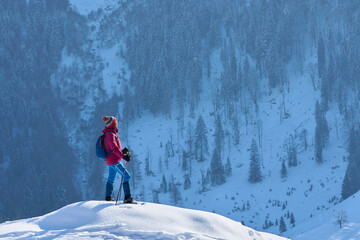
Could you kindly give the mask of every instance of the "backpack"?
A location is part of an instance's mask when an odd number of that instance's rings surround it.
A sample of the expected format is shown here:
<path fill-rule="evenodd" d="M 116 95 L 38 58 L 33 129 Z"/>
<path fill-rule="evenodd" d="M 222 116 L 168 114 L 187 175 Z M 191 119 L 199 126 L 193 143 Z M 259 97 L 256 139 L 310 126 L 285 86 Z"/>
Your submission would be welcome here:
<path fill-rule="evenodd" d="M 96 154 L 99 160 L 105 160 L 107 155 L 111 153 L 112 153 L 111 150 L 108 152 L 106 152 L 105 139 L 105 135 L 107 134 L 102 134 L 98 139 L 96 143 Z"/>

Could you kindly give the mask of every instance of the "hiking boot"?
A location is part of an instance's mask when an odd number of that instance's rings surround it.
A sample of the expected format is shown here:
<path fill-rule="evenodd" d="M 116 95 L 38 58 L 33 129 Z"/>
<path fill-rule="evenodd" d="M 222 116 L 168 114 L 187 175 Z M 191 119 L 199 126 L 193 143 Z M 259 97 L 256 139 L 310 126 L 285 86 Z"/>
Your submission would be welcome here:
<path fill-rule="evenodd" d="M 132 199 L 131 195 L 126 195 L 124 199 L 124 203 L 133 203 L 133 197 Z"/>
<path fill-rule="evenodd" d="M 114 201 L 114 197 L 113 199 L 112 196 L 106 196 L 105 200 L 108 201 Z"/>

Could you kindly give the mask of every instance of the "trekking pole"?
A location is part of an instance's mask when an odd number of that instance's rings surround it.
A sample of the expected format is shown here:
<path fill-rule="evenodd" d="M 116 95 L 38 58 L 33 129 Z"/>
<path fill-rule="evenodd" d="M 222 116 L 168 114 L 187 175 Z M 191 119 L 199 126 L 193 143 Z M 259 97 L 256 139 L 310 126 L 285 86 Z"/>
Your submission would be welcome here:
<path fill-rule="evenodd" d="M 125 173 L 128 162 L 127 160 L 124 168 L 124 171 L 122 175 L 120 186 L 119 191 L 117 195 L 117 197 L 115 205 L 117 205 L 118 200 L 119 198 L 119 194 L 121 198 L 121 192 L 123 181 L 123 180 Z"/>

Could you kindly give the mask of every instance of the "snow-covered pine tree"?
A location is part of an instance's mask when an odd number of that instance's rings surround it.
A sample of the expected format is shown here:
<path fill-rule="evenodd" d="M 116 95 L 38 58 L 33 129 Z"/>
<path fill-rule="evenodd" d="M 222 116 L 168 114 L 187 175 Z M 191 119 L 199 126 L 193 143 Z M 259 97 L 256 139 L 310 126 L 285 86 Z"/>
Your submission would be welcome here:
<path fill-rule="evenodd" d="M 207 186 L 206 181 L 206 177 L 204 173 L 205 172 L 201 170 L 201 182 L 200 186 L 199 193 L 202 193 L 206 191 L 207 189 L 206 184 Z"/>
<path fill-rule="evenodd" d="M 288 166 L 291 167 L 297 166 L 297 153 L 293 138 L 291 135 L 291 139 L 287 149 L 288 161 Z"/>
<path fill-rule="evenodd" d="M 171 177 L 171 183 L 170 183 L 172 187 L 171 192 L 171 197 L 172 199 L 174 204 L 176 205 L 182 201 L 181 193 L 180 192 L 176 183 L 175 183 L 173 175 Z"/>
<path fill-rule="evenodd" d="M 188 140 L 187 138 L 186 142 L 188 146 L 188 153 L 187 151 L 189 158 L 188 156 L 189 164 L 189 173 L 191 177 L 192 171 L 192 160 L 194 156 L 193 155 L 193 130 L 190 120 L 188 123 Z"/>
<path fill-rule="evenodd" d="M 322 140 L 322 144 L 324 148 L 327 144 L 329 140 L 329 129 L 327 121 L 325 115 L 325 110 L 321 107 L 319 112 L 318 113 L 316 122 L 320 124 L 316 124 L 319 125 L 321 132 Z"/>
<path fill-rule="evenodd" d="M 167 192 L 167 182 L 164 174 L 162 177 L 162 181 L 160 185 L 160 190 L 165 193 Z"/>
<path fill-rule="evenodd" d="M 320 134 L 316 132 L 318 132 L 318 128 L 316 128 L 315 139 L 315 158 L 317 163 L 323 163 L 322 153 L 323 149 L 321 145 L 321 143 Z"/>
<path fill-rule="evenodd" d="M 336 67 L 335 67 L 333 54 L 329 54 L 327 67 L 327 71 L 326 72 L 322 78 L 321 90 L 322 106 L 325 112 L 328 111 L 328 104 L 331 99 L 333 94 L 332 93 L 336 79 L 337 75 L 336 71 Z"/>
<path fill-rule="evenodd" d="M 282 162 L 281 173 L 281 178 L 286 178 L 287 176 L 287 171 L 284 159 Z"/>
<path fill-rule="evenodd" d="M 317 50 L 318 64 L 318 74 L 319 78 L 322 78 L 325 72 L 325 60 L 326 62 L 325 55 L 325 46 L 323 38 L 321 33 L 319 34 Z"/>
<path fill-rule="evenodd" d="M 152 190 L 153 198 L 153 203 L 159 203 L 159 194 L 160 190 L 156 189 L 154 189 Z"/>
<path fill-rule="evenodd" d="M 181 79 L 179 79 L 177 89 L 177 93 L 176 97 L 177 101 L 178 114 L 177 118 L 178 122 L 178 133 L 180 133 L 181 137 L 183 137 L 184 123 L 184 107 L 186 96 L 185 82 Z"/>
<path fill-rule="evenodd" d="M 225 174 L 228 176 L 232 175 L 232 169 L 231 162 L 229 157 L 227 157 L 227 160 L 225 166 Z"/>
<path fill-rule="evenodd" d="M 170 136 L 170 141 L 169 139 L 165 146 L 165 153 L 168 158 L 174 157 L 175 156 L 175 152 L 174 151 L 172 137 L 173 139 L 172 133 Z"/>
<path fill-rule="evenodd" d="M 215 140 L 214 138 L 215 148 L 219 153 L 220 154 L 221 154 L 223 146 L 224 140 L 224 136 L 225 136 L 222 124 L 221 116 L 219 115 L 217 115 L 215 125 Z"/>
<path fill-rule="evenodd" d="M 252 183 L 254 183 L 261 182 L 263 178 L 261 171 L 260 158 L 257 144 L 255 139 L 252 140 L 251 149 L 250 163 L 249 172 L 249 176 L 248 181 Z"/>
<path fill-rule="evenodd" d="M 294 215 L 295 214 L 291 213 L 290 218 L 290 223 L 291 223 L 294 228 L 295 226 L 295 220 Z"/>
<path fill-rule="evenodd" d="M 239 122 L 237 116 L 235 116 L 231 119 L 233 119 L 232 125 L 233 133 L 233 140 L 235 145 L 238 145 L 240 143 L 240 139 Z"/>
<path fill-rule="evenodd" d="M 315 158 L 317 163 L 321 163 L 323 162 L 322 153 L 323 149 L 327 143 L 329 138 L 329 131 L 328 124 L 325 117 L 324 112 L 321 106 L 317 100 L 315 108 L 315 118 L 316 122 L 315 135 Z"/>
<path fill-rule="evenodd" d="M 201 115 L 198 118 L 196 127 L 195 132 L 195 147 L 194 151 L 195 159 L 197 159 L 198 162 L 202 162 L 205 161 L 206 156 L 210 155 L 209 154 L 209 150 L 207 136 L 207 132 L 205 123 Z"/>
<path fill-rule="evenodd" d="M 263 226 L 263 228 L 264 230 L 269 228 L 268 220 L 266 218 Z"/>
<path fill-rule="evenodd" d="M 188 164 L 187 155 L 185 151 L 183 151 L 182 156 L 182 169 L 183 171 L 187 171 L 188 169 Z"/>
<path fill-rule="evenodd" d="M 209 178 L 208 174 L 209 176 L 209 170 L 205 173 L 202 169 L 201 172 L 201 183 L 199 191 L 201 193 L 208 191 Z"/>
<path fill-rule="evenodd" d="M 191 182 L 189 174 L 185 174 L 184 179 L 184 190 L 186 190 L 190 188 L 191 186 Z"/>
<path fill-rule="evenodd" d="M 279 228 L 279 231 L 282 235 L 282 233 L 287 231 L 286 225 L 283 217 L 281 216 Z"/>
<path fill-rule="evenodd" d="M 217 149 L 215 148 L 213 152 L 212 159 L 210 165 L 210 177 L 212 186 L 219 185 L 223 184 L 225 181 L 225 173 L 223 165 L 221 161 L 221 158 Z"/>
<path fill-rule="evenodd" d="M 148 176 L 155 174 L 151 171 L 150 165 L 151 165 L 150 163 L 151 159 L 150 154 L 150 150 L 148 149 L 147 157 L 145 159 L 145 174 Z"/>

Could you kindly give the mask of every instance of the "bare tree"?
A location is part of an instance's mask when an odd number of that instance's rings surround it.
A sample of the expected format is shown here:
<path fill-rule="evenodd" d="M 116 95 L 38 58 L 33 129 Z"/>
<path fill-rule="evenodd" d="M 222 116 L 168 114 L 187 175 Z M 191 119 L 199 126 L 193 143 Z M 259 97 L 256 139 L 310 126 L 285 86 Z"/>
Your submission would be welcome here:
<path fill-rule="evenodd" d="M 343 210 L 339 212 L 338 213 L 335 220 L 335 225 L 339 225 L 340 228 L 342 228 L 343 224 L 348 222 L 347 219 L 347 215 L 345 211 Z"/>

